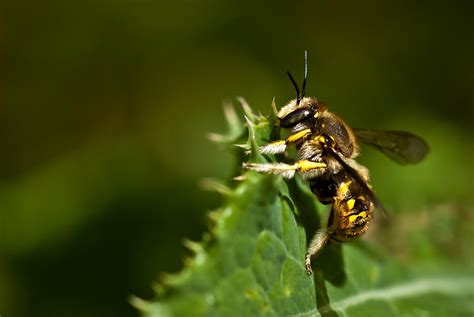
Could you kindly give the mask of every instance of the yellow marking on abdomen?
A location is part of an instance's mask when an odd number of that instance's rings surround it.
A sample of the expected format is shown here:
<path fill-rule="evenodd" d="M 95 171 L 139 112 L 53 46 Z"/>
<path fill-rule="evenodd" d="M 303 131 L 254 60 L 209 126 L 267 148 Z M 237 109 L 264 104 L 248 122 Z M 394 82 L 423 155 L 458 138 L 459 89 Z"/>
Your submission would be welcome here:
<path fill-rule="evenodd" d="M 367 213 L 364 211 L 363 211 L 358 214 L 349 216 L 349 224 L 350 224 L 354 223 L 357 219 L 359 217 L 365 218 L 367 217 Z"/>
<path fill-rule="evenodd" d="M 348 189 L 352 181 L 348 181 L 341 184 L 338 188 L 338 195 L 340 198 L 344 197 L 348 193 Z"/>
<path fill-rule="evenodd" d="M 349 211 L 353 209 L 355 204 L 356 200 L 352 198 L 353 199 L 349 199 L 346 203 L 347 203 L 347 205 Z"/>
<path fill-rule="evenodd" d="M 293 143 L 306 136 L 311 133 L 311 130 L 309 129 L 305 129 L 301 131 L 289 136 L 286 140 L 286 142 L 291 143 Z"/>

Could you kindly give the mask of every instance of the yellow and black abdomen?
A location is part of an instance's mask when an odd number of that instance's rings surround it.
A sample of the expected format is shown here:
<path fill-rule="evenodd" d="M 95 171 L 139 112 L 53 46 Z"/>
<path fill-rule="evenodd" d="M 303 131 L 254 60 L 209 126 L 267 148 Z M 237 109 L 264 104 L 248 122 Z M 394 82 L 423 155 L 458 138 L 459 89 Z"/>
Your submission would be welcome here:
<path fill-rule="evenodd" d="M 348 178 L 346 180 L 338 183 L 337 195 L 334 199 L 331 215 L 333 217 L 332 222 L 328 229 L 331 233 L 331 237 L 333 240 L 342 242 L 350 240 L 360 236 L 366 232 L 373 215 L 374 205 L 370 198 L 361 186 L 356 182 Z"/>
<path fill-rule="evenodd" d="M 344 171 L 326 178 L 315 179 L 310 182 L 311 189 L 317 195 L 319 200 L 324 203 L 332 203 L 333 205 L 328 221 L 327 228 L 332 240 L 340 242 L 351 240 L 365 233 L 372 218 L 374 209 L 374 204 L 363 188 Z"/>

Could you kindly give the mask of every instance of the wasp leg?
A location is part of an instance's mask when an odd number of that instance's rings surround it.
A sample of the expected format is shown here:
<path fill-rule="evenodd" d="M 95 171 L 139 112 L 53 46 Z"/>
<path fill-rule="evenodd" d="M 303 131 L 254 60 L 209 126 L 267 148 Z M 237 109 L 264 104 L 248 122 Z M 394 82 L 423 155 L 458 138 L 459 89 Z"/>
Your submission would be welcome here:
<path fill-rule="evenodd" d="M 304 177 L 315 172 L 318 172 L 322 169 L 326 168 L 326 164 L 321 162 L 314 162 L 306 160 L 301 160 L 292 165 L 283 163 L 270 163 L 266 164 L 244 163 L 242 168 L 253 170 L 258 172 L 279 175 L 283 177 L 288 179 L 293 178 L 296 172 L 300 173 Z"/>
<path fill-rule="evenodd" d="M 263 154 L 278 154 L 283 153 L 286 149 L 288 145 L 295 143 L 300 140 L 301 140 L 307 136 L 311 133 L 311 129 L 305 129 L 303 130 L 298 132 L 291 135 L 285 140 L 279 140 L 259 147 L 259 151 Z"/>
<path fill-rule="evenodd" d="M 308 248 L 306 257 L 305 261 L 306 269 L 307 274 L 310 275 L 312 274 L 311 257 L 319 253 L 325 245 L 329 242 L 330 238 L 330 234 L 328 233 L 326 228 L 326 230 L 320 231 L 317 232 L 312 239 Z"/>

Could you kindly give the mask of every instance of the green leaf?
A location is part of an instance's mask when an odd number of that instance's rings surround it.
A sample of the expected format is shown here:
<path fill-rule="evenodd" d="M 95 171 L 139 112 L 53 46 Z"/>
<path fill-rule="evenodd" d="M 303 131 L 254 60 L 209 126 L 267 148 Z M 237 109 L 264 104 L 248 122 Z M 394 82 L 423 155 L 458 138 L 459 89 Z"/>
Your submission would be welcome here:
<path fill-rule="evenodd" d="M 463 275 L 450 269 L 449 264 L 443 267 L 420 265 L 413 267 L 401 265 L 372 242 L 359 242 L 342 245 L 328 245 L 315 261 L 313 276 L 308 276 L 305 271 L 304 259 L 308 240 L 321 226 L 318 204 L 305 183 L 299 179 L 287 183 L 279 178 L 247 171 L 241 182 L 228 186 L 218 185 L 218 190 L 224 194 L 225 202 L 219 210 L 212 213 L 213 226 L 200 243 L 187 241 L 186 246 L 195 254 L 185 262 L 185 268 L 179 273 L 165 276 L 157 287 L 157 299 L 150 302 L 135 298 L 131 302 L 141 310 L 144 316 L 383 316 L 442 316 L 454 314 L 473 315 L 474 280 L 469 273 L 471 269 L 466 269 Z M 253 149 L 250 160 L 261 162 L 266 160 L 256 150 L 257 146 L 271 139 L 274 132 L 272 119 L 254 115 L 246 105 L 245 110 L 249 132 L 247 144 L 242 147 Z M 240 143 L 236 118 L 227 107 L 227 113 L 231 126 L 229 136 L 213 136 L 216 141 L 231 144 Z"/>

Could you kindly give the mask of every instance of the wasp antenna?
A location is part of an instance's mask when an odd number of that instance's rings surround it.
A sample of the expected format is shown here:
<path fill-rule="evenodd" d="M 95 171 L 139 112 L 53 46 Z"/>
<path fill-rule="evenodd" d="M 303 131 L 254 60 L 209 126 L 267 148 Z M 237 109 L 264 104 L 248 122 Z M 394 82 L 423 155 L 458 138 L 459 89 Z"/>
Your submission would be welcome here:
<path fill-rule="evenodd" d="M 297 103 L 298 105 L 301 99 L 300 93 L 300 89 L 299 89 L 298 85 L 293 77 L 289 71 L 287 71 L 287 74 L 295 88 L 297 96 Z"/>
<path fill-rule="evenodd" d="M 305 97 L 305 91 L 307 80 L 308 67 L 307 56 L 307 52 L 305 49 L 304 54 L 304 77 L 302 85 L 301 97 L 300 97 L 301 99 Z"/>

